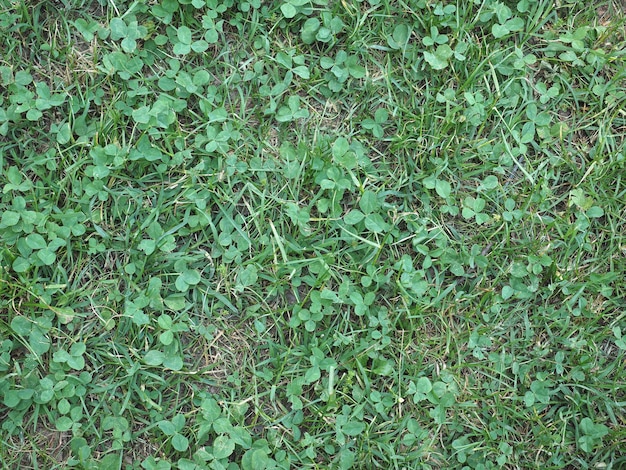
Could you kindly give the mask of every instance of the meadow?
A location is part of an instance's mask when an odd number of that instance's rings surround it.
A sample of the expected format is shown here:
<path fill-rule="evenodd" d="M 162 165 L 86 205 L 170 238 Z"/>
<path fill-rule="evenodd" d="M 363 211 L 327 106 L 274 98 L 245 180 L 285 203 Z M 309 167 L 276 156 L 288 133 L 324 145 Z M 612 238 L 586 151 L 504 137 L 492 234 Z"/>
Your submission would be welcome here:
<path fill-rule="evenodd" d="M 6 469 L 169 470 L 370 469 L 626 469 L 626 5 L 623 0 L 220 0 L 0 0 L 0 463 Z"/>

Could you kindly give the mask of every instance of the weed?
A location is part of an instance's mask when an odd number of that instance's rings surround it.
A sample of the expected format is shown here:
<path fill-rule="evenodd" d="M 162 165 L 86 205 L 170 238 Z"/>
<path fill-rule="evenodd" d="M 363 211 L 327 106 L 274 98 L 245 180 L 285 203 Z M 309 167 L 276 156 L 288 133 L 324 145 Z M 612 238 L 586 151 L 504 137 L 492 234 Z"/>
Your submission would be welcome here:
<path fill-rule="evenodd" d="M 618 2 L 485 1 L 480 2 L 283 0 L 279 1 L 160 0 L 151 2 L 65 0 L 61 2 L 0 2 L 0 35 L 4 49 L 0 75 L 0 459 L 7 468 L 167 469 L 382 468 L 619 468 L 624 462 L 625 254 L 624 58 L 626 18 Z"/>

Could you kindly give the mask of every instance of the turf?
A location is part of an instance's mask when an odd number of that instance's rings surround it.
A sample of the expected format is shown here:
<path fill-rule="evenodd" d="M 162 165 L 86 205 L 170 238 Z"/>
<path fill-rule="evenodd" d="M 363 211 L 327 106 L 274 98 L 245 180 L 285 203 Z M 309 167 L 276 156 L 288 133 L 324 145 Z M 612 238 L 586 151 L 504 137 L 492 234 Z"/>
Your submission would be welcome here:
<path fill-rule="evenodd" d="M 184 0 L 0 0 L 0 458 L 3 468 L 152 469 L 511 469 L 624 468 L 626 464 L 626 228 L 626 111 L 626 5 L 621 1 L 478 0 L 474 1 Z"/>

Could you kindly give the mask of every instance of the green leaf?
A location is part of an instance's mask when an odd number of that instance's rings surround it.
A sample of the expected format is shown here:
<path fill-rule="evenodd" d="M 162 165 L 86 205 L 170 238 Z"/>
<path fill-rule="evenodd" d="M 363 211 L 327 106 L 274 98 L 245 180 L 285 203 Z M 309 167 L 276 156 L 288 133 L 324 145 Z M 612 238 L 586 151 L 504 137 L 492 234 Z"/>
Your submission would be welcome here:
<path fill-rule="evenodd" d="M 228 433 L 233 441 L 240 446 L 245 449 L 249 449 L 252 445 L 252 437 L 249 431 L 241 426 L 236 426 Z"/>
<path fill-rule="evenodd" d="M 172 438 L 171 442 L 174 449 L 180 452 L 183 452 L 187 450 L 189 445 L 189 440 L 184 436 L 182 434 L 176 433 Z"/>
<path fill-rule="evenodd" d="M 375 233 L 381 233 L 385 232 L 389 230 L 389 224 L 386 223 L 380 214 L 374 213 L 375 214 L 370 214 L 366 216 L 365 221 L 365 227 Z"/>
<path fill-rule="evenodd" d="M 284 3 L 280 8 L 284 16 L 289 19 L 294 18 L 297 13 L 297 9 L 290 3 Z"/>
<path fill-rule="evenodd" d="M 164 332 L 159 335 L 159 340 L 162 344 L 166 346 L 170 345 L 173 341 L 174 340 L 174 336 L 173 332 L 168 330 Z"/>
<path fill-rule="evenodd" d="M 33 323 L 23 316 L 19 315 L 21 316 L 16 316 L 12 319 L 11 324 L 11 328 L 15 333 L 19 335 L 24 336 L 28 335 L 32 329 Z"/>
<path fill-rule="evenodd" d="M 156 243 L 154 240 L 150 239 L 144 239 L 139 243 L 138 248 L 141 250 L 147 255 L 150 255 L 155 251 L 156 247 Z"/>
<path fill-rule="evenodd" d="M 198 70 L 194 75 L 192 81 L 194 85 L 199 86 L 203 86 L 208 84 L 211 80 L 211 76 L 208 71 L 204 70 Z"/>
<path fill-rule="evenodd" d="M 62 416 L 56 419 L 55 425 L 57 430 L 62 432 L 70 430 L 72 428 L 73 422 L 69 417 L 65 416 Z"/>
<path fill-rule="evenodd" d="M 332 31 L 328 28 L 324 26 L 322 26 L 317 32 L 314 38 L 323 43 L 329 42 L 332 38 Z"/>
<path fill-rule="evenodd" d="M 173 48 L 173 52 L 178 55 L 184 55 L 188 54 L 191 50 L 191 46 L 187 44 L 180 43 L 176 43 Z M 165 127 L 167 126 L 162 126 Z"/>
<path fill-rule="evenodd" d="M 388 44 L 394 49 L 398 49 L 402 48 L 406 46 L 409 40 L 411 30 L 407 24 L 402 23 L 396 25 L 390 38 L 388 38 Z"/>
<path fill-rule="evenodd" d="M 150 318 L 143 311 L 143 310 L 137 307 L 133 303 L 127 304 L 125 314 L 131 317 L 134 324 L 138 326 L 150 324 Z"/>
<path fill-rule="evenodd" d="M 176 427 L 177 431 L 184 429 L 186 421 L 184 414 L 178 413 L 178 414 L 174 416 L 171 420 L 175 427 Z"/>
<path fill-rule="evenodd" d="M 591 218 L 599 218 L 603 216 L 604 216 L 604 211 L 601 207 L 597 206 L 593 206 L 586 211 L 586 215 Z"/>
<path fill-rule="evenodd" d="M 450 183 L 446 181 L 437 179 L 435 183 L 435 189 L 438 195 L 444 199 L 446 199 L 450 196 L 452 189 Z"/>
<path fill-rule="evenodd" d="M 343 156 L 349 149 L 349 143 L 347 139 L 343 137 L 339 137 L 332 145 L 332 156 L 335 158 L 339 158 Z"/>
<path fill-rule="evenodd" d="M 34 353 L 38 355 L 42 355 L 48 351 L 50 347 L 50 339 L 40 331 L 36 329 L 30 332 L 29 339 L 29 344 Z"/>
<path fill-rule="evenodd" d="M 352 210 L 343 217 L 343 219 L 346 224 L 353 225 L 358 223 L 363 220 L 366 216 L 360 211 L 356 209 Z"/>
<path fill-rule="evenodd" d="M 477 197 L 476 199 L 475 197 L 474 205 L 473 207 L 476 212 L 482 212 L 486 205 L 486 201 L 482 198 L 481 197 Z"/>
<path fill-rule="evenodd" d="M 575 205 L 579 210 L 587 211 L 592 208 L 594 202 L 593 198 L 587 196 L 582 188 L 577 188 L 570 191 L 570 206 Z"/>
<path fill-rule="evenodd" d="M 70 357 L 70 358 L 67 362 L 67 363 L 72 369 L 77 370 L 82 370 L 85 366 L 85 361 L 83 357 L 81 356 L 77 356 L 79 357 Z"/>
<path fill-rule="evenodd" d="M 321 371 L 319 367 L 318 366 L 314 366 L 306 370 L 304 380 L 305 378 L 305 383 L 312 383 L 320 379 L 321 377 Z"/>
<path fill-rule="evenodd" d="M 506 4 L 499 2 L 494 2 L 493 8 L 500 23 L 504 23 L 507 20 L 512 16 L 512 12 L 510 8 Z"/>
<path fill-rule="evenodd" d="M 59 144 L 64 145 L 68 143 L 71 139 L 72 135 L 72 132 L 71 127 L 69 123 L 63 123 L 65 124 L 61 125 L 57 133 L 56 139 Z"/>
<path fill-rule="evenodd" d="M 67 399 L 63 399 L 58 403 L 57 407 L 58 411 L 63 415 L 65 415 L 69 413 L 71 408 L 71 405 Z"/>
<path fill-rule="evenodd" d="M 169 436 L 173 436 L 176 432 L 176 428 L 172 422 L 167 420 L 162 420 L 157 423 L 157 425 L 161 430 L 163 433 Z"/>
<path fill-rule="evenodd" d="M 440 70 L 445 69 L 448 65 L 447 60 L 443 60 L 438 57 L 434 54 L 424 50 L 423 54 L 426 61 L 430 64 L 432 68 L 436 70 Z"/>
<path fill-rule="evenodd" d="M 427 377 L 423 377 L 419 378 L 416 384 L 416 391 L 421 393 L 423 394 L 427 394 L 431 392 L 432 388 L 432 384 L 429 378 Z"/>
<path fill-rule="evenodd" d="M 53 354 L 53 361 L 59 363 L 64 363 L 68 362 L 71 358 L 71 355 L 66 351 L 62 349 L 57 351 Z"/>
<path fill-rule="evenodd" d="M 269 463 L 269 458 L 267 452 L 263 449 L 249 449 L 244 455 L 242 459 L 242 470 L 265 470 Z"/>
<path fill-rule="evenodd" d="M 111 32 L 110 37 L 111 39 L 116 41 L 123 38 L 127 35 L 127 26 L 123 19 L 119 18 L 112 18 L 109 24 L 109 27 Z"/>
<path fill-rule="evenodd" d="M 7 227 L 16 225 L 19 221 L 21 215 L 17 212 L 9 210 L 6 210 L 2 213 L 1 224 Z"/>
<path fill-rule="evenodd" d="M 24 70 L 20 70 L 15 73 L 15 83 L 22 86 L 26 86 L 30 84 L 33 80 L 32 76 L 29 72 Z"/>
<path fill-rule="evenodd" d="M 341 427 L 343 433 L 349 436 L 358 436 L 363 432 L 365 428 L 365 424 L 360 421 L 351 420 Z"/>
<path fill-rule="evenodd" d="M 4 405 L 10 408 L 15 408 L 21 401 L 21 399 L 19 395 L 17 390 L 10 390 L 10 389 L 5 391 L 3 401 Z"/>
<path fill-rule="evenodd" d="M 593 452 L 596 448 L 602 444 L 603 437 L 607 435 L 610 429 L 605 425 L 600 423 L 596 424 L 588 417 L 584 417 L 580 423 L 580 428 L 582 435 L 578 440 L 580 448 L 585 452 L 589 453 Z"/>
<path fill-rule="evenodd" d="M 119 470 L 122 466 L 122 453 L 109 453 L 99 461 L 97 466 L 97 470 Z"/>
<path fill-rule="evenodd" d="M 586 435 L 592 437 L 596 439 L 600 439 L 608 434 L 609 428 L 605 425 L 601 423 L 594 423 L 590 417 L 586 417 L 581 420 L 580 427 L 582 432 Z"/>
<path fill-rule="evenodd" d="M 502 293 L 501 293 L 503 300 L 507 300 L 511 298 L 515 293 L 515 291 L 511 286 L 507 285 L 502 288 Z"/>
<path fill-rule="evenodd" d="M 313 17 L 306 20 L 303 25 L 301 29 L 301 35 L 302 41 L 306 44 L 311 44 L 315 41 L 317 32 L 321 26 L 320 22 L 318 18 Z"/>
<path fill-rule="evenodd" d="M 130 52 L 128 53 L 134 52 L 137 46 L 137 43 L 135 39 L 131 37 L 126 37 L 128 38 L 123 39 L 121 43 L 122 49 L 126 52 Z"/>
<path fill-rule="evenodd" d="M 380 358 L 381 359 L 375 359 L 374 362 L 372 372 L 378 375 L 385 376 L 391 376 L 394 371 L 393 363 L 389 360 Z"/>
<path fill-rule="evenodd" d="M 493 36 L 497 39 L 501 38 L 509 34 L 510 30 L 505 25 L 499 24 L 494 24 L 492 27 L 492 32 Z"/>
<path fill-rule="evenodd" d="M 320 66 L 324 69 L 328 69 L 332 68 L 335 64 L 335 62 L 332 58 L 325 56 L 324 56 L 320 58 Z"/>
<path fill-rule="evenodd" d="M 27 236 L 25 240 L 27 245 L 32 249 L 37 250 L 35 249 L 40 249 L 47 248 L 47 244 L 43 236 L 37 233 L 32 233 Z"/>
<path fill-rule="evenodd" d="M 525 144 L 533 141 L 535 136 L 535 123 L 531 121 L 532 122 L 526 122 L 522 128 L 520 142 Z"/>
<path fill-rule="evenodd" d="M 189 27 L 182 25 L 184 26 L 180 26 L 177 30 L 177 36 L 179 40 L 182 44 L 189 45 L 191 44 L 192 40 L 192 33 Z"/>
<path fill-rule="evenodd" d="M 151 118 L 150 112 L 150 108 L 147 106 L 142 106 L 132 111 L 132 116 L 135 121 L 140 124 L 145 124 L 149 122 Z"/>
<path fill-rule="evenodd" d="M 305 79 L 309 79 L 310 77 L 310 72 L 307 66 L 301 65 L 303 66 L 298 66 L 292 69 L 292 72 L 296 75 L 300 77 Z"/>
<path fill-rule="evenodd" d="M 452 57 L 454 53 L 448 44 L 443 44 L 438 46 L 434 53 L 424 51 L 424 57 L 426 61 L 430 64 L 432 68 L 436 70 L 440 70 L 445 69 L 448 65 L 448 60 Z"/>
<path fill-rule="evenodd" d="M 43 113 L 39 110 L 34 108 L 30 108 L 27 112 L 26 116 L 29 121 L 36 121 L 40 119 L 43 115 Z"/>
<path fill-rule="evenodd" d="M 180 276 L 187 285 L 196 285 L 201 281 L 201 277 L 200 273 L 196 270 L 194 270 L 190 269 L 183 272 Z"/>
<path fill-rule="evenodd" d="M 170 356 L 166 356 L 163 361 L 163 366 L 168 369 L 170 369 L 176 371 L 181 370 L 183 367 L 184 363 L 181 357 L 176 355 L 172 355 Z"/>
<path fill-rule="evenodd" d="M 70 307 L 58 307 L 53 310 L 57 316 L 62 324 L 69 324 L 73 320 L 76 315 L 76 313 L 74 309 Z"/>
<path fill-rule="evenodd" d="M 476 213 L 470 208 L 466 207 L 463 207 L 462 212 L 462 216 L 466 219 L 470 219 L 474 217 Z"/>
<path fill-rule="evenodd" d="M 210 44 L 214 44 L 218 42 L 219 40 L 219 34 L 217 30 L 215 29 L 209 29 L 211 30 L 207 30 L 204 36 L 204 39 Z"/>
<path fill-rule="evenodd" d="M 254 285 L 258 279 L 258 273 L 257 268 L 253 265 L 249 265 L 241 271 L 237 277 L 237 284 L 242 287 L 246 287 Z"/>
<path fill-rule="evenodd" d="M 507 21 L 505 24 L 509 31 L 519 31 L 523 30 L 524 26 L 524 22 L 522 18 L 518 17 L 514 17 Z"/>
<path fill-rule="evenodd" d="M 165 305 L 170 309 L 174 311 L 179 311 L 184 309 L 187 304 L 183 295 L 179 294 L 175 294 L 167 297 L 164 300 Z"/>
<path fill-rule="evenodd" d="M 381 124 L 385 123 L 388 119 L 389 113 L 388 115 L 388 111 L 384 108 L 379 108 L 375 111 L 374 115 L 374 119 L 376 123 Z"/>
<path fill-rule="evenodd" d="M 77 342 L 72 345 L 70 349 L 70 354 L 75 357 L 80 356 L 82 356 L 86 351 L 86 344 L 82 342 Z"/>
<path fill-rule="evenodd" d="M 194 52 L 198 53 L 202 53 L 206 51 L 209 47 L 209 43 L 207 41 L 203 40 L 197 40 L 199 41 L 195 41 L 191 44 L 191 48 Z"/>
<path fill-rule="evenodd" d="M 347 64 L 348 70 L 350 74 L 353 78 L 360 79 L 365 77 L 366 75 L 366 68 L 357 63 L 353 63 L 353 61 L 348 61 Z"/>
<path fill-rule="evenodd" d="M 490 217 L 488 214 L 484 213 L 477 213 L 475 216 L 476 223 L 480 225 L 483 224 L 487 223 L 490 219 Z"/>
<path fill-rule="evenodd" d="M 357 165 L 357 159 L 355 153 L 351 151 L 348 151 L 340 157 L 336 158 L 336 162 L 340 165 L 347 169 L 354 169 Z"/>
<path fill-rule="evenodd" d="M 27 271 L 30 268 L 31 264 L 27 259 L 18 256 L 13 262 L 12 265 L 13 270 L 18 273 L 22 273 Z"/>
<path fill-rule="evenodd" d="M 493 175 L 488 175 L 482 182 L 479 189 L 483 189 L 490 190 L 497 188 L 499 184 L 498 179 L 497 177 Z"/>
<path fill-rule="evenodd" d="M 78 18 L 73 24 L 87 42 L 91 42 L 94 38 L 94 34 L 100 29 L 100 25 L 95 21 L 92 20 L 89 22 L 82 18 Z"/>
<path fill-rule="evenodd" d="M 120 416 L 110 415 L 105 417 L 102 421 L 102 428 L 107 431 L 109 430 L 118 431 L 124 431 L 128 430 L 129 426 L 128 420 Z"/>
<path fill-rule="evenodd" d="M 173 321 L 172 317 L 166 314 L 163 314 L 159 316 L 158 321 L 157 321 L 160 327 L 164 329 L 171 329 L 173 325 Z"/>
<path fill-rule="evenodd" d="M 234 451 L 235 447 L 235 443 L 229 438 L 225 436 L 218 436 L 213 443 L 213 452 L 214 458 L 218 460 L 226 458 L 230 456 Z"/>
<path fill-rule="evenodd" d="M 44 264 L 45 265 L 49 266 L 53 264 L 56 260 L 56 256 L 55 253 L 46 248 L 41 250 L 37 252 L 37 256 Z"/>
<path fill-rule="evenodd" d="M 152 366 L 158 366 L 162 364 L 164 359 L 164 354 L 160 351 L 154 350 L 150 350 L 145 354 L 144 358 L 144 362 L 149 365 Z"/>
<path fill-rule="evenodd" d="M 380 203 L 377 194 L 374 192 L 369 190 L 365 190 L 361 196 L 358 204 L 361 210 L 366 214 L 370 214 L 375 212 L 380 209 Z"/>

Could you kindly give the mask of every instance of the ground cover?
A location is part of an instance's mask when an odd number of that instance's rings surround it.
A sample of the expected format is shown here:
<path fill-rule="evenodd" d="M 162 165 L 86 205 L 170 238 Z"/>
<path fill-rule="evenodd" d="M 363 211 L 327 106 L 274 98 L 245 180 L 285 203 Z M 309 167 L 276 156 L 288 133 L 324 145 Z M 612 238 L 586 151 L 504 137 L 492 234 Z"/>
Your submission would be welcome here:
<path fill-rule="evenodd" d="M 625 6 L 621 0 L 595 2 L 530 0 L 503 1 L 159 0 L 0 0 L 0 460 L 5 468 L 168 469 L 391 468 L 622 468 L 626 463 L 626 317 L 626 149 Z"/>

